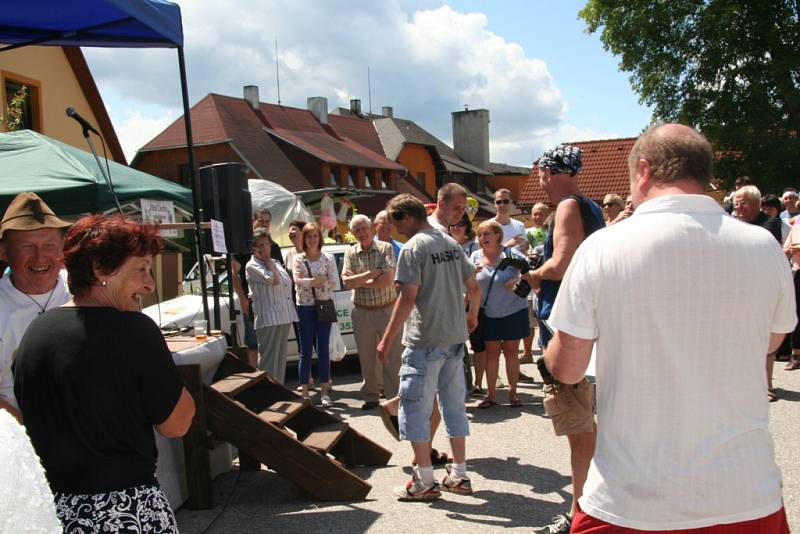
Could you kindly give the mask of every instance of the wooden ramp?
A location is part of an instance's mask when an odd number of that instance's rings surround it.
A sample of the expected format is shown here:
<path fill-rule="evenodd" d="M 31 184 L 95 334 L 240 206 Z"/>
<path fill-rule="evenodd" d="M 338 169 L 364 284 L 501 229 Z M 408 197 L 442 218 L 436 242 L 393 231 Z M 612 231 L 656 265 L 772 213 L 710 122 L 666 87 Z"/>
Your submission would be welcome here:
<path fill-rule="evenodd" d="M 203 440 L 203 446 L 213 447 L 215 442 L 226 441 L 237 447 L 240 453 L 240 468 L 259 469 L 262 463 L 319 500 L 364 500 L 372 486 L 350 471 L 349 467 L 387 465 L 392 453 L 363 436 L 338 417 L 318 408 L 275 381 L 264 372 L 256 370 L 231 354 L 227 354 L 221 363 L 214 382 L 210 386 L 203 385 L 201 398 L 190 388 L 198 406 L 198 412 L 202 409 L 205 428 L 211 433 L 211 440 L 202 428 L 194 429 L 194 441 Z M 187 474 L 189 456 L 187 450 Z M 185 444 L 192 439 L 187 436 Z"/>

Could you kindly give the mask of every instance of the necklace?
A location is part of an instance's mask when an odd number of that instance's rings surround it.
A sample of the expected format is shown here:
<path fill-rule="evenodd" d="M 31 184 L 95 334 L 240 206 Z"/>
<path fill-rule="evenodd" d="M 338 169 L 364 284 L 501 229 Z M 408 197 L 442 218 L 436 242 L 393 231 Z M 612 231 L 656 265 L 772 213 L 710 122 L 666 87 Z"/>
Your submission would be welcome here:
<path fill-rule="evenodd" d="M 46 310 L 48 305 L 51 300 L 56 288 L 58 287 L 58 282 L 56 282 L 47 299 L 44 306 L 40 305 L 38 301 L 28 294 L 23 292 L 23 294 L 36 304 L 36 306 L 41 310 L 36 314 L 41 316 Z"/>

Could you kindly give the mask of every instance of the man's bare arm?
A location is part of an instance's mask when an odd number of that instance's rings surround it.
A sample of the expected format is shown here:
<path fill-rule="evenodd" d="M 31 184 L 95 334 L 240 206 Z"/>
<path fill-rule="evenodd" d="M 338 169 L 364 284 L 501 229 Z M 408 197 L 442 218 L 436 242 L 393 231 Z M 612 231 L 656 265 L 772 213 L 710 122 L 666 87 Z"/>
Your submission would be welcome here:
<path fill-rule="evenodd" d="M 394 281 L 395 270 L 392 268 L 385 268 L 381 274 L 365 284 L 365 287 L 379 289 L 390 286 Z"/>
<path fill-rule="evenodd" d="M 779 333 L 771 333 L 769 342 L 768 353 L 772 353 L 778 350 L 784 339 L 787 334 Z"/>
<path fill-rule="evenodd" d="M 590 360 L 592 348 L 594 341 L 575 337 L 560 331 L 556 331 L 545 352 L 545 364 L 552 375 L 560 382 L 567 384 L 574 384 L 580 381 L 584 376 Z"/>
<path fill-rule="evenodd" d="M 477 327 L 478 319 L 478 311 L 480 306 L 481 292 L 476 280 L 476 275 L 473 273 L 465 282 L 467 289 L 467 297 L 469 304 L 469 311 L 467 317 L 467 326 L 468 332 L 472 332 Z"/>
<path fill-rule="evenodd" d="M 534 288 L 538 288 L 541 280 L 549 280 L 558 281 L 562 279 L 578 247 L 585 237 L 579 205 L 575 199 L 567 199 L 557 206 L 555 227 L 553 238 L 553 255 L 540 268 L 528 273 L 528 280 Z"/>
<path fill-rule="evenodd" d="M 356 289 L 364 286 L 377 275 L 374 270 L 369 270 L 358 274 L 354 274 L 350 271 L 344 271 L 342 275 L 342 280 L 346 289 Z"/>
<path fill-rule="evenodd" d="M 388 361 L 388 353 L 399 331 L 412 311 L 415 304 L 419 288 L 419 285 L 409 284 L 399 284 L 399 297 L 395 303 L 390 320 L 383 335 L 377 347 L 378 357 L 384 362 Z"/>

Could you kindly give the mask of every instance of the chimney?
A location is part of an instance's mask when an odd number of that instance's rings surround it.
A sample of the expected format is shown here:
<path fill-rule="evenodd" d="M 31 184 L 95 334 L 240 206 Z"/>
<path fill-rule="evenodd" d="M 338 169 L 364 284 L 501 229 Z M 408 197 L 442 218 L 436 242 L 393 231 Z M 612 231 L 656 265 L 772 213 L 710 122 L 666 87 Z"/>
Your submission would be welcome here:
<path fill-rule="evenodd" d="M 258 86 L 252 85 L 248 85 L 243 87 L 243 94 L 244 100 L 248 102 L 248 103 L 252 109 L 258 111 L 260 106 L 259 95 L 259 90 Z"/>
<path fill-rule="evenodd" d="M 360 99 L 351 99 L 350 102 L 350 111 L 356 115 L 361 117 L 361 103 Z"/>
<path fill-rule="evenodd" d="M 483 169 L 488 169 L 490 159 L 489 152 L 489 127 L 490 119 L 488 110 L 483 109 L 458 111 L 452 113 L 453 147 L 457 155 L 466 162 Z"/>
<path fill-rule="evenodd" d="M 382 117 L 388 118 L 392 118 L 393 116 L 393 108 L 390 106 L 383 106 L 382 109 Z"/>
<path fill-rule="evenodd" d="M 311 111 L 320 124 L 327 125 L 328 123 L 328 111 L 327 98 L 323 97 L 307 97 L 307 107 L 309 111 Z"/>

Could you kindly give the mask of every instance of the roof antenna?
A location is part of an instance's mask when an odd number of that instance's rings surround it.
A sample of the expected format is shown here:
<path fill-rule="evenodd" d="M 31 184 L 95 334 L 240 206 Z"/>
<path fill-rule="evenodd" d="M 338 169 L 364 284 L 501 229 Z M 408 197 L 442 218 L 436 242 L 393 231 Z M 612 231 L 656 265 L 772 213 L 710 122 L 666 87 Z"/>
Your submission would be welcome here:
<path fill-rule="evenodd" d="M 281 105 L 280 90 L 279 73 L 278 50 L 278 42 L 276 38 L 275 43 L 275 51 L 276 73 L 277 99 L 278 105 Z"/>
<path fill-rule="evenodd" d="M 469 107 L 468 109 L 469 104 L 464 104 L 464 111 L 469 111 Z"/>
<path fill-rule="evenodd" d="M 370 72 L 370 68 L 368 65 L 368 92 L 369 108 L 369 112 L 370 116 L 372 115 L 372 111 L 371 90 L 371 83 Z"/>

